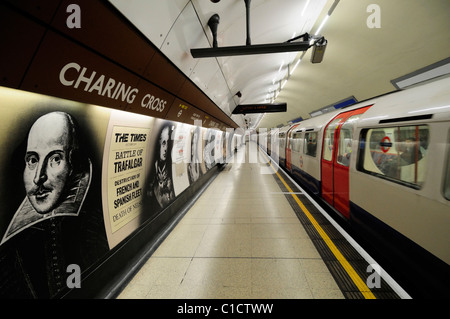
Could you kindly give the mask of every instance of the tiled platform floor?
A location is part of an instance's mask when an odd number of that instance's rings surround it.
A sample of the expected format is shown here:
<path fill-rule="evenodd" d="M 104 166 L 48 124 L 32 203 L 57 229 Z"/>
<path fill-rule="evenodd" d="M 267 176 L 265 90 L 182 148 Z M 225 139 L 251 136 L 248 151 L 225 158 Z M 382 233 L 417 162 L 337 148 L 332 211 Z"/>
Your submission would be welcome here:
<path fill-rule="evenodd" d="M 241 160 L 247 153 L 245 146 L 239 150 L 236 159 L 237 163 L 229 164 L 214 181 L 117 298 L 139 298 L 201 299 L 205 298 L 238 299 L 294 298 L 343 299 L 344 297 L 276 182 L 272 174 L 261 174 L 261 164 Z"/>

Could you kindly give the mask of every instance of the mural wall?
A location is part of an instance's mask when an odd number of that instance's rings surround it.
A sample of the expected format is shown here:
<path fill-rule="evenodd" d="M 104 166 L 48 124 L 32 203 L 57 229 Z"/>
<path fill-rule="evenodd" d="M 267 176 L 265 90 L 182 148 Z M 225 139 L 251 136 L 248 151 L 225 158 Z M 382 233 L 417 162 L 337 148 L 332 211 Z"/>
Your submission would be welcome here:
<path fill-rule="evenodd" d="M 223 134 L 229 128 L 238 128 L 235 123 L 141 33 L 107 1 L 76 0 L 26 1 L 0 1 L 0 111 L 1 118 L 0 133 L 1 152 L 0 165 L 0 298 L 57 298 L 72 295 L 84 297 L 86 293 L 99 288 L 118 273 L 154 234 L 174 217 L 181 204 L 207 180 L 216 164 L 222 162 L 228 138 Z M 78 7 L 83 27 L 74 29 L 69 22 L 72 18 L 69 7 Z M 68 287 L 69 269 L 81 272 L 81 286 Z"/>
<path fill-rule="evenodd" d="M 118 245 L 145 223 L 150 222 L 187 189 L 217 163 L 223 163 L 232 139 L 223 131 L 126 112 L 7 88 L 0 87 L 0 112 L 2 119 L 0 130 L 0 142 L 3 148 L 0 161 L 0 298 L 55 298 L 67 290 L 68 266 L 75 265 L 84 273 L 105 257 Z"/>

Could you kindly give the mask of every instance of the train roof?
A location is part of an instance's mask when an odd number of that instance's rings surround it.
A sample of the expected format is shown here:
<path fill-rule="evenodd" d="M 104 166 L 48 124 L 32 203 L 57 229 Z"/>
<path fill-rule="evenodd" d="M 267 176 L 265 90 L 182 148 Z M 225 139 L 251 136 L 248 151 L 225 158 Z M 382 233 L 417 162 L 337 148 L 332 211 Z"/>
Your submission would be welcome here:
<path fill-rule="evenodd" d="M 303 130 L 312 130 L 317 131 L 319 130 L 330 121 L 337 115 L 341 112 L 337 111 L 333 111 L 328 113 L 317 116 L 306 120 L 300 123 L 300 125 L 295 129 L 296 131 Z"/>
<path fill-rule="evenodd" d="M 346 112 L 366 106 L 373 105 L 369 110 L 362 115 L 357 125 L 359 127 L 373 127 L 381 124 L 394 123 L 402 123 L 422 121 L 446 121 L 450 120 L 450 76 L 445 76 L 426 83 L 366 100 L 360 102 L 348 107 L 307 119 L 299 123 L 292 124 L 279 128 L 280 133 L 293 129 L 293 131 L 311 130 L 318 131 L 332 120 L 336 116 L 341 113 Z"/>
<path fill-rule="evenodd" d="M 450 77 L 445 77 L 425 84 L 400 91 L 373 99 L 374 107 L 371 108 L 363 115 L 358 123 L 358 127 L 363 127 L 374 126 L 382 124 L 399 123 L 418 122 L 446 121 L 450 120 Z M 370 105 L 369 101 L 366 105 Z"/>

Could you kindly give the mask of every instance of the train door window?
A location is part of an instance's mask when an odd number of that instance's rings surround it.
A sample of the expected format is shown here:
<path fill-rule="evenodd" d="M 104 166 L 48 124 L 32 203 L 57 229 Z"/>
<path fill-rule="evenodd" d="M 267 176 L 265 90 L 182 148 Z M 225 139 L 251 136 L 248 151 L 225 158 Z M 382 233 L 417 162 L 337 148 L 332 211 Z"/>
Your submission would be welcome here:
<path fill-rule="evenodd" d="M 338 148 L 337 162 L 342 165 L 348 167 L 350 163 L 350 160 L 352 152 L 352 144 L 354 124 L 360 117 L 360 115 L 355 115 L 347 119 L 345 123 L 341 127 L 339 135 Z"/>
<path fill-rule="evenodd" d="M 279 136 L 279 144 L 281 148 L 284 148 L 285 146 L 285 135 L 286 137 L 285 133 L 280 133 Z"/>
<path fill-rule="evenodd" d="M 358 166 L 359 170 L 384 178 L 418 189 L 422 186 L 425 179 L 425 171 L 427 159 L 427 155 L 429 131 L 428 126 L 422 125 L 420 126 L 392 127 L 380 129 L 373 129 L 363 130 L 361 134 L 361 139 L 366 142 L 361 144 L 360 154 Z"/>
<path fill-rule="evenodd" d="M 291 132 L 287 134 L 288 138 L 287 139 L 287 149 L 288 147 L 291 151 L 293 149 L 292 132 Z"/>
<path fill-rule="evenodd" d="M 324 140 L 323 155 L 323 159 L 329 161 L 331 161 L 333 157 L 334 140 L 334 136 L 336 129 L 338 125 L 342 118 L 338 118 L 331 122 L 328 126 L 325 132 Z"/>
<path fill-rule="evenodd" d="M 303 149 L 304 154 L 314 157 L 316 157 L 317 149 L 317 132 L 307 132 L 306 134 L 305 132 L 304 145 L 304 151 Z"/>
<path fill-rule="evenodd" d="M 292 146 L 293 151 L 298 152 L 300 152 L 301 137 L 302 133 L 301 132 L 297 132 L 293 134 L 292 141 Z"/>
<path fill-rule="evenodd" d="M 449 131 L 447 145 L 447 149 L 446 168 L 446 172 L 445 176 L 443 193 L 445 198 L 448 200 L 450 200 L 450 129 Z"/>

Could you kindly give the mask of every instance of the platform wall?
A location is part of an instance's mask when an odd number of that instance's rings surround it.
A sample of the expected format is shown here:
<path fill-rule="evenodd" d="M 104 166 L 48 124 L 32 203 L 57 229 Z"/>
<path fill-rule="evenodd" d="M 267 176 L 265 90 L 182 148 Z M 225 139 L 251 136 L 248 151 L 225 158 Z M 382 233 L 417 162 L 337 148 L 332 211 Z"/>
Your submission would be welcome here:
<path fill-rule="evenodd" d="M 132 262 L 176 216 L 184 204 L 212 177 L 234 138 L 225 132 L 238 126 L 224 112 L 107 1 L 78 0 L 74 1 L 57 0 L 19 1 L 1 0 L 0 5 L 0 141 L 2 151 L 0 157 L 0 297 L 7 298 L 99 297 L 120 274 L 129 269 Z M 81 8 L 82 28 L 73 27 L 71 23 L 76 14 L 73 4 Z M 165 160 L 161 159 L 161 149 L 165 149 Z"/>
<path fill-rule="evenodd" d="M 88 278 L 96 267 L 109 267 L 105 261 L 120 248 L 125 250 L 124 244 L 145 226 L 148 234 L 132 245 L 145 246 L 170 220 L 188 199 L 182 194 L 191 194 L 208 180 L 203 177 L 219 163 L 224 163 L 227 155 L 231 153 L 232 145 L 227 143 L 226 132 L 155 118 L 8 88 L 0 88 L 0 111 L 3 123 L 0 129 L 2 152 L 0 159 L 0 200 L 1 204 L 0 223 L 0 296 L 5 297 L 36 297 L 51 298 L 65 295 L 70 287 L 76 289 L 76 269 L 80 269 L 81 287 L 84 278 Z M 181 203 L 173 204 L 177 198 L 182 198 Z M 127 267 L 127 260 L 122 259 L 123 267 Z"/>

